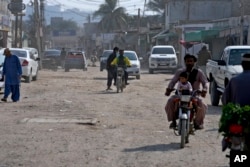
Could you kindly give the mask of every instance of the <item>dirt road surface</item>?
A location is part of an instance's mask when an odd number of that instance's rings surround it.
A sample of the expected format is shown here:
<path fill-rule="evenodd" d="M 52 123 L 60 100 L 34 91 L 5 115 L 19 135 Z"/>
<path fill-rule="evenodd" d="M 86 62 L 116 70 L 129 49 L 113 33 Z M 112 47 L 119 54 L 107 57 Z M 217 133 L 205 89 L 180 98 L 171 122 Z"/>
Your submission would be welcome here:
<path fill-rule="evenodd" d="M 220 115 L 221 107 L 214 107 L 210 105 L 209 96 L 204 100 L 208 105 L 208 109 L 205 122 L 205 129 L 200 131 L 196 131 L 195 135 L 190 137 L 190 141 L 185 148 L 180 149 L 180 137 L 175 135 L 173 130 L 168 129 L 169 125 L 164 109 L 168 97 L 164 96 L 165 89 L 172 75 L 164 73 L 149 74 L 145 71 L 142 72 L 140 81 L 130 77 L 130 85 L 125 89 L 123 93 L 116 93 L 115 90 L 106 92 L 106 71 L 100 72 L 98 67 L 88 67 L 88 71 L 72 70 L 69 72 L 64 72 L 61 68 L 57 71 L 41 70 L 37 81 L 29 83 L 21 83 L 21 100 L 17 103 L 12 103 L 9 98 L 7 103 L 0 102 L 0 167 L 121 167 L 223 167 L 228 166 L 229 161 L 225 156 L 226 152 L 221 152 L 221 137 L 218 133 L 218 122 Z M 92 121 L 88 125 L 85 121 Z"/>

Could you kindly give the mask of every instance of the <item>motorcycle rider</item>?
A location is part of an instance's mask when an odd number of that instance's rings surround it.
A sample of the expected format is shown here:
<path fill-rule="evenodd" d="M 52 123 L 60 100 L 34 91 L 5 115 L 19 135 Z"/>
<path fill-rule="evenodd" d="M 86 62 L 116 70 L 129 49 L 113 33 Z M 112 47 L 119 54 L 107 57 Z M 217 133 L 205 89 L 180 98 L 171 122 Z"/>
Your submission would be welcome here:
<path fill-rule="evenodd" d="M 113 50 L 113 51 L 109 56 L 107 60 L 107 64 L 106 68 L 108 73 L 107 82 L 107 90 L 111 90 L 112 80 L 113 78 L 114 80 L 114 86 L 116 83 L 115 84 L 116 79 L 116 75 L 114 75 L 115 73 L 115 67 L 111 65 L 111 63 L 117 56 L 119 49 L 118 47 L 114 47 Z"/>
<path fill-rule="evenodd" d="M 130 60 L 125 56 L 124 55 L 124 51 L 125 50 L 121 49 L 119 51 L 119 56 L 114 59 L 111 63 L 112 66 L 122 66 L 124 70 L 125 84 L 128 85 L 130 84 L 126 81 L 128 81 L 128 72 L 126 71 L 126 67 L 130 67 L 131 65 Z M 116 76 L 116 71 L 115 74 Z M 115 81 L 116 83 L 116 78 Z"/>
<path fill-rule="evenodd" d="M 203 98 L 205 97 L 207 92 L 208 84 L 207 78 L 201 70 L 199 69 L 194 68 L 197 61 L 197 59 L 194 55 L 188 54 L 186 54 L 184 58 L 185 64 L 186 67 L 178 69 L 166 89 L 165 96 L 169 96 L 179 79 L 180 74 L 183 72 L 187 72 L 188 74 L 188 81 L 191 83 L 193 90 L 199 90 L 200 88 L 200 84 L 202 84 L 202 91 L 201 95 Z M 165 109 L 168 119 L 168 121 L 172 121 L 171 125 L 170 123 L 170 128 L 175 128 L 177 125 L 176 121 L 177 117 L 177 104 L 173 101 L 176 97 L 176 95 L 174 95 L 169 98 L 165 107 Z M 194 128 L 198 130 L 205 128 L 203 127 L 203 123 L 205 116 L 205 114 L 207 109 L 207 105 L 205 104 L 200 100 L 197 105 L 196 111 L 196 115 L 194 121 Z"/>

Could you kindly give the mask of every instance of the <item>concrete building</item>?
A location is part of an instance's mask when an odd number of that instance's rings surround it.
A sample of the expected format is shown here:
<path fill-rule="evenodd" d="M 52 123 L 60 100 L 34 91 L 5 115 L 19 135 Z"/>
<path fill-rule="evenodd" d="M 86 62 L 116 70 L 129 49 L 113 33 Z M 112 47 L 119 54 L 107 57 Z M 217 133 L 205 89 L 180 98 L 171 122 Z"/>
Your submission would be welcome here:
<path fill-rule="evenodd" d="M 11 47 L 12 40 L 11 39 L 11 19 L 12 15 L 8 9 L 7 8 L 8 3 L 10 3 L 10 0 L 1 0 L 0 3 L 0 48 L 3 47 Z"/>

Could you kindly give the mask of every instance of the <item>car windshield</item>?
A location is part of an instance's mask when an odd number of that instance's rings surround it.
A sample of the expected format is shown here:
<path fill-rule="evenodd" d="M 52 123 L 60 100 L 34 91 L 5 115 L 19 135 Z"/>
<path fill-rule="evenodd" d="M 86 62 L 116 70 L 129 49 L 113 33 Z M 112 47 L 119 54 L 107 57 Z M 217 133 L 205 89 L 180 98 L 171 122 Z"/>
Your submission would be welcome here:
<path fill-rule="evenodd" d="M 101 57 L 103 57 L 107 58 L 112 52 L 113 51 L 104 51 Z"/>
<path fill-rule="evenodd" d="M 77 56 L 80 57 L 78 56 L 83 57 L 83 53 L 79 52 L 68 52 L 68 55 L 71 56 Z"/>
<path fill-rule="evenodd" d="M 60 55 L 61 51 L 59 50 L 49 50 L 44 52 L 46 56 L 47 55 Z"/>
<path fill-rule="evenodd" d="M 241 65 L 241 60 L 242 56 L 246 53 L 250 53 L 250 49 L 233 49 L 230 51 L 229 60 L 228 64 L 231 65 Z"/>
<path fill-rule="evenodd" d="M 129 60 L 137 60 L 137 55 L 136 57 L 135 53 L 131 52 L 125 52 L 124 55 L 125 56 L 129 58 Z"/>
<path fill-rule="evenodd" d="M 11 50 L 11 52 L 12 54 L 17 56 L 20 57 L 27 58 L 27 52 L 22 50 Z"/>
<path fill-rule="evenodd" d="M 152 52 L 152 54 L 174 54 L 174 52 L 173 48 L 154 48 Z"/>

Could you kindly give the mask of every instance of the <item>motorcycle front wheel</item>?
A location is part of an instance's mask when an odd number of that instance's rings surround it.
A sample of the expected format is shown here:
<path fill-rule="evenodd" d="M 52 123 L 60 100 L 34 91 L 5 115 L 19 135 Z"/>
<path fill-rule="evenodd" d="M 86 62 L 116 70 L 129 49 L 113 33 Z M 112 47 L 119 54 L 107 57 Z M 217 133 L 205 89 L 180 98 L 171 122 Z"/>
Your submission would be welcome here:
<path fill-rule="evenodd" d="M 121 86 L 121 77 L 117 77 L 116 88 L 117 88 L 117 92 L 118 94 Z"/>
<path fill-rule="evenodd" d="M 184 148 L 186 141 L 187 131 L 186 126 L 187 128 L 186 124 L 187 126 L 187 120 L 186 119 L 182 119 L 181 122 L 181 140 L 180 147 L 183 148 Z"/>

